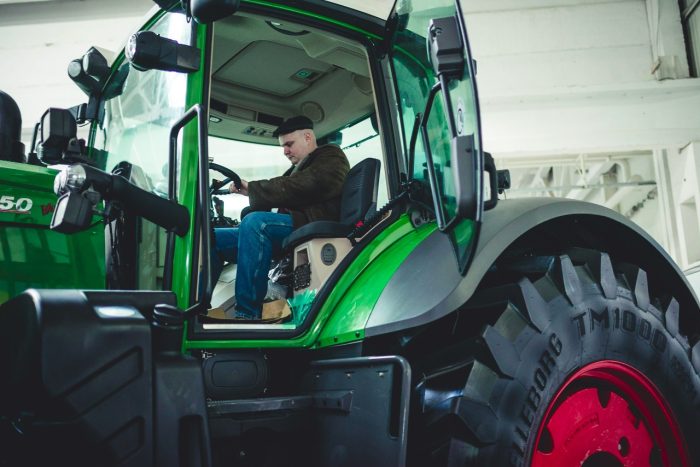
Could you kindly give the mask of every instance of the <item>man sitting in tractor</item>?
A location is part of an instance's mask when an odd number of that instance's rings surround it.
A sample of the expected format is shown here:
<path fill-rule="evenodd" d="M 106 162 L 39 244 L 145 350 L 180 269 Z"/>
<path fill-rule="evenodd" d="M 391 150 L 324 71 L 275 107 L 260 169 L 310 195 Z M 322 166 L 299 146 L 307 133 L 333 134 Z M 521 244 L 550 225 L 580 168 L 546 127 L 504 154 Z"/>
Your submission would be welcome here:
<path fill-rule="evenodd" d="M 262 304 L 267 291 L 268 271 L 272 257 L 281 252 L 283 240 L 295 229 L 310 222 L 321 220 L 338 221 L 342 187 L 349 168 L 347 157 L 338 146 L 330 145 L 318 146 L 311 119 L 303 116 L 296 116 L 284 121 L 272 135 L 277 136 L 286 156 L 293 165 L 282 176 L 266 180 L 251 181 L 241 180 L 240 190 L 231 183 L 229 191 L 249 197 L 250 211 L 242 220 L 238 228 L 214 228 L 215 241 L 212 247 L 212 280 L 215 285 L 222 270 L 224 261 L 236 262 L 238 266 L 235 286 L 236 308 L 231 315 L 227 312 L 227 318 L 250 320 L 259 320 L 262 316 Z M 278 212 L 269 212 L 276 207 Z"/>

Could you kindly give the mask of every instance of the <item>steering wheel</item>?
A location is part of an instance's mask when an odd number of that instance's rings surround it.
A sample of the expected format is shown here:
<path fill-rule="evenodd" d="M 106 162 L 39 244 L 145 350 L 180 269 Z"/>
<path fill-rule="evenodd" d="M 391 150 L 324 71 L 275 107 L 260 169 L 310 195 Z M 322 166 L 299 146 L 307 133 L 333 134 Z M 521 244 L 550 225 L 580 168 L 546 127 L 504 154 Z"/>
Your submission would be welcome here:
<path fill-rule="evenodd" d="M 226 195 L 230 193 L 227 189 L 220 189 L 231 181 L 239 190 L 241 186 L 241 181 L 240 176 L 233 171 L 221 165 L 214 163 L 209 163 L 209 169 L 221 173 L 225 178 L 221 181 L 212 181 L 210 187 L 210 203 L 211 221 L 212 227 L 233 227 L 238 225 L 238 221 L 228 218 L 223 215 L 223 202 L 214 196 L 216 195 Z"/>
<path fill-rule="evenodd" d="M 235 187 L 240 190 L 241 186 L 241 180 L 240 176 L 233 171 L 221 165 L 214 163 L 209 163 L 209 169 L 220 173 L 224 175 L 225 179 L 221 181 L 212 181 L 210 186 L 210 190 L 212 195 L 217 194 L 228 194 L 229 192 L 225 190 L 219 190 L 224 186 L 230 182 L 233 182 Z"/>

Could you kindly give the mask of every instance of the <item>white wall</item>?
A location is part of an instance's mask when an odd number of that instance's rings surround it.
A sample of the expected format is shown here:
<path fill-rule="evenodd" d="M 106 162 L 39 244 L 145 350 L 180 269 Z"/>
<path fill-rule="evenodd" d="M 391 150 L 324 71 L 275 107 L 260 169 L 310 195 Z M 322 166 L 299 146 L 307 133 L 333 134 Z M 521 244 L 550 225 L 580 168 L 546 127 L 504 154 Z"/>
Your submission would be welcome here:
<path fill-rule="evenodd" d="M 529 160 L 534 173 L 542 157 L 583 157 L 587 155 L 652 154 L 633 166 L 632 180 L 650 177 L 658 182 L 655 189 L 624 187 L 624 196 L 609 197 L 583 190 L 577 191 L 594 201 L 621 200 L 613 208 L 627 214 L 649 232 L 685 267 L 692 263 L 692 242 L 698 243 L 698 229 L 688 220 L 682 222 L 679 213 L 692 211 L 687 202 L 683 209 L 673 191 L 683 183 L 683 172 L 690 156 L 682 149 L 700 138 L 700 79 L 690 78 L 677 0 L 463 0 L 473 53 L 478 62 L 478 74 L 485 148 L 496 157 L 497 163 L 519 161 L 519 167 L 526 167 Z"/>
<path fill-rule="evenodd" d="M 47 107 L 69 107 L 86 101 L 86 96 L 68 78 L 66 69 L 70 60 L 81 57 L 92 44 L 112 50 L 119 49 L 128 36 L 141 23 L 143 15 L 154 5 L 150 0 L 114 0 L 70 1 L 54 0 L 52 1 L 0 5 L 0 89 L 13 97 L 21 109 L 23 121 L 23 139 L 28 149 L 34 124 Z"/>
<path fill-rule="evenodd" d="M 478 62 L 478 83 L 482 99 L 484 137 L 487 148 L 497 155 L 534 154 L 608 150 L 625 150 L 683 144 L 700 138 L 700 80 L 688 78 L 688 68 L 677 2 L 673 0 L 644 1 L 586 0 L 481 0 L 463 2 L 474 55 Z M 658 80 L 660 70 L 679 79 Z M 656 68 L 659 50 L 663 65 Z"/>

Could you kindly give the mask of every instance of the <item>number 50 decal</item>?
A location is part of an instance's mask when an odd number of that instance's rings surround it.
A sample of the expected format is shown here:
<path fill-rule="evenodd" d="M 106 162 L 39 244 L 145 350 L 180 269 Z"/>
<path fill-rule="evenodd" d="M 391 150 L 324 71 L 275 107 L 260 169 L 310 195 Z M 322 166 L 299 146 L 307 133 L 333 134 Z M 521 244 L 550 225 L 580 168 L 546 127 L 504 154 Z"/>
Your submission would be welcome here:
<path fill-rule="evenodd" d="M 17 199 L 13 196 L 4 195 L 0 197 L 0 211 L 21 213 L 30 211 L 33 205 L 33 201 L 28 198 L 19 198 Z"/>

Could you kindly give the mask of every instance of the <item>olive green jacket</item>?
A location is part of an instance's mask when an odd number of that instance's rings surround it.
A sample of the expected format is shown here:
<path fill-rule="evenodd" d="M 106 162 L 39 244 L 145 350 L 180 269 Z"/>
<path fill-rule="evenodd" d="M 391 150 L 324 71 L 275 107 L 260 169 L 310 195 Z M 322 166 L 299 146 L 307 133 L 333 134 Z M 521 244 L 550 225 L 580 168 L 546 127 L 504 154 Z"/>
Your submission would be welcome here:
<path fill-rule="evenodd" d="M 267 180 L 251 181 L 247 184 L 251 211 L 262 211 L 280 207 L 280 212 L 288 211 L 291 215 L 295 229 L 310 222 L 321 220 L 338 221 L 340 212 L 340 200 L 344 181 L 349 169 L 349 161 L 339 146 L 325 145 L 317 148 L 296 166 L 291 167 L 284 175 Z"/>

